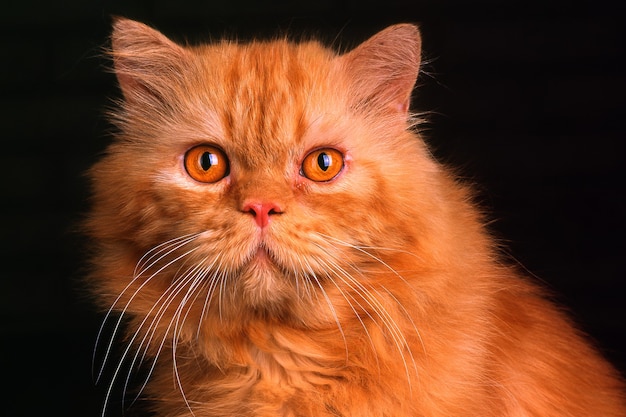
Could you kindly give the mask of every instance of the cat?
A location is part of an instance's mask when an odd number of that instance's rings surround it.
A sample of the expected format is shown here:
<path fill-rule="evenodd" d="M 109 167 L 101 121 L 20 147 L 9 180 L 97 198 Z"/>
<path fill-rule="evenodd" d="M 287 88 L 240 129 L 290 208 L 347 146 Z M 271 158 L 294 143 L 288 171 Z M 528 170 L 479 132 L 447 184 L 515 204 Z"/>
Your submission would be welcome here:
<path fill-rule="evenodd" d="M 89 172 L 93 187 L 92 209 L 84 225 L 94 244 L 89 282 L 114 334 L 109 342 L 98 342 L 105 361 L 111 361 L 113 340 L 124 330 L 124 344 L 112 379 L 125 380 L 123 365 L 146 370 L 137 390 L 157 416 L 298 416 L 541 417 L 626 416 L 623 380 L 543 291 L 500 257 L 498 246 L 485 228 L 485 217 L 472 201 L 472 190 L 432 157 L 419 131 L 419 118 L 410 112 L 410 98 L 420 69 L 421 40 L 418 28 L 410 24 L 391 25 L 348 52 L 338 53 L 314 41 L 221 42 L 183 47 L 142 23 L 118 17 L 113 24 L 111 55 L 122 95 L 111 115 L 117 138 Z"/>

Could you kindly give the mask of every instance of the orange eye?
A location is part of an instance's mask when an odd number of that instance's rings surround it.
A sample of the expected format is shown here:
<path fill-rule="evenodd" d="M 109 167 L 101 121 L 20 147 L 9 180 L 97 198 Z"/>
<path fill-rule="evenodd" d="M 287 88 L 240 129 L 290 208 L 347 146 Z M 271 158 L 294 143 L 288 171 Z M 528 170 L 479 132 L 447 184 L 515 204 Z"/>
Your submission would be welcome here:
<path fill-rule="evenodd" d="M 187 172 L 194 180 L 205 183 L 214 183 L 222 179 L 228 175 L 229 171 L 229 165 L 227 157 L 223 151 L 216 147 L 208 145 L 198 145 L 187 151 L 184 157 L 184 165 Z"/>
<path fill-rule="evenodd" d="M 338 175 L 344 166 L 343 154 L 337 150 L 329 148 L 321 148 L 313 151 L 306 156 L 302 164 L 301 170 L 301 174 L 312 181 L 321 182 L 330 181 Z"/>

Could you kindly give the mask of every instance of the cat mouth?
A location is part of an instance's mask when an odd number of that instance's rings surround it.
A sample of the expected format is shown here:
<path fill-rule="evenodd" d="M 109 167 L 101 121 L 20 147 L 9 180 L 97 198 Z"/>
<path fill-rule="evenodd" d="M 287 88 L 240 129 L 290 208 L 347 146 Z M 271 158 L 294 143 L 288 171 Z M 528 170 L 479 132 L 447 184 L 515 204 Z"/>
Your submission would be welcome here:
<path fill-rule="evenodd" d="M 276 257 L 272 251 L 265 244 L 260 244 L 252 253 L 247 263 L 249 266 L 253 267 L 264 268 L 279 267 Z"/>
<path fill-rule="evenodd" d="M 289 267 L 290 261 L 280 256 L 285 255 L 289 256 L 289 252 L 285 253 L 282 251 L 279 252 L 264 242 L 261 242 L 250 249 L 249 254 L 242 264 L 240 270 L 243 276 L 253 276 L 257 277 L 262 276 L 268 277 L 272 275 L 272 279 L 292 277 L 296 272 L 293 267 Z"/>
<path fill-rule="evenodd" d="M 271 256 L 272 258 L 272 256 L 268 249 L 262 246 L 259 246 L 254 254 L 253 253 L 252 260 L 253 262 L 260 263 L 272 262 Z"/>

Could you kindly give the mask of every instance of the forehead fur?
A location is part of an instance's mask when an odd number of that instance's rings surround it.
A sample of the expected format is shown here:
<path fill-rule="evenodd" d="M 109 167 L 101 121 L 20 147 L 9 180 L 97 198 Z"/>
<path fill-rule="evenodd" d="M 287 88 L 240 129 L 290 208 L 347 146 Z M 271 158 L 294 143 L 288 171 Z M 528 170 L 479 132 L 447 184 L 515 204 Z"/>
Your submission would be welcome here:
<path fill-rule="evenodd" d="M 239 156 L 242 164 L 252 167 L 256 160 L 285 159 L 285 152 L 292 151 L 301 143 L 304 136 L 311 133 L 321 119 L 334 121 L 345 114 L 346 104 L 338 90 L 343 85 L 340 65 L 334 53 L 315 42 L 297 44 L 282 40 L 268 42 L 256 42 L 245 44 L 226 42 L 183 49 L 185 61 L 176 63 L 182 76 L 174 78 L 162 72 L 162 80 L 152 80 L 160 88 L 166 89 L 167 98 L 165 103 L 147 106 L 145 102 L 128 100 L 123 104 L 126 111 L 122 125 L 126 138 L 154 142 L 166 141 L 168 146 L 178 143 L 184 147 L 200 142 L 212 142 Z"/>
<path fill-rule="evenodd" d="M 315 121 L 323 115 L 330 116 L 340 110 L 332 110 L 337 99 L 330 96 L 332 80 L 339 81 L 333 54 L 316 43 L 294 44 L 282 40 L 266 43 L 255 43 L 244 45 L 222 44 L 197 48 L 193 50 L 200 77 L 195 88 L 207 93 L 207 107 L 217 115 L 223 134 L 222 139 L 233 146 L 240 144 L 242 154 L 260 153 L 261 157 L 268 158 L 276 155 L 298 143 Z"/>

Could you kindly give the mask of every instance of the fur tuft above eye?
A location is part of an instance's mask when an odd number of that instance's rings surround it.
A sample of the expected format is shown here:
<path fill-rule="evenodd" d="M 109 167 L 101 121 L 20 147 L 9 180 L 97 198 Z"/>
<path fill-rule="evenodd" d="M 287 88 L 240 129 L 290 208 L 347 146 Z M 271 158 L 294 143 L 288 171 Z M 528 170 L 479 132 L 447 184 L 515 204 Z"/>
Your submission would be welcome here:
<path fill-rule="evenodd" d="M 205 183 L 214 183 L 219 181 L 229 174 L 229 163 L 226 154 L 220 149 L 214 146 L 208 145 L 198 145 L 188 150 L 184 157 L 184 165 L 187 172 L 194 180 Z"/>
<path fill-rule="evenodd" d="M 310 152 L 305 158 L 301 167 L 301 174 L 312 181 L 321 182 L 326 182 L 335 178 L 342 170 L 344 166 L 344 156 L 340 151 L 330 148 L 322 148 Z"/>

